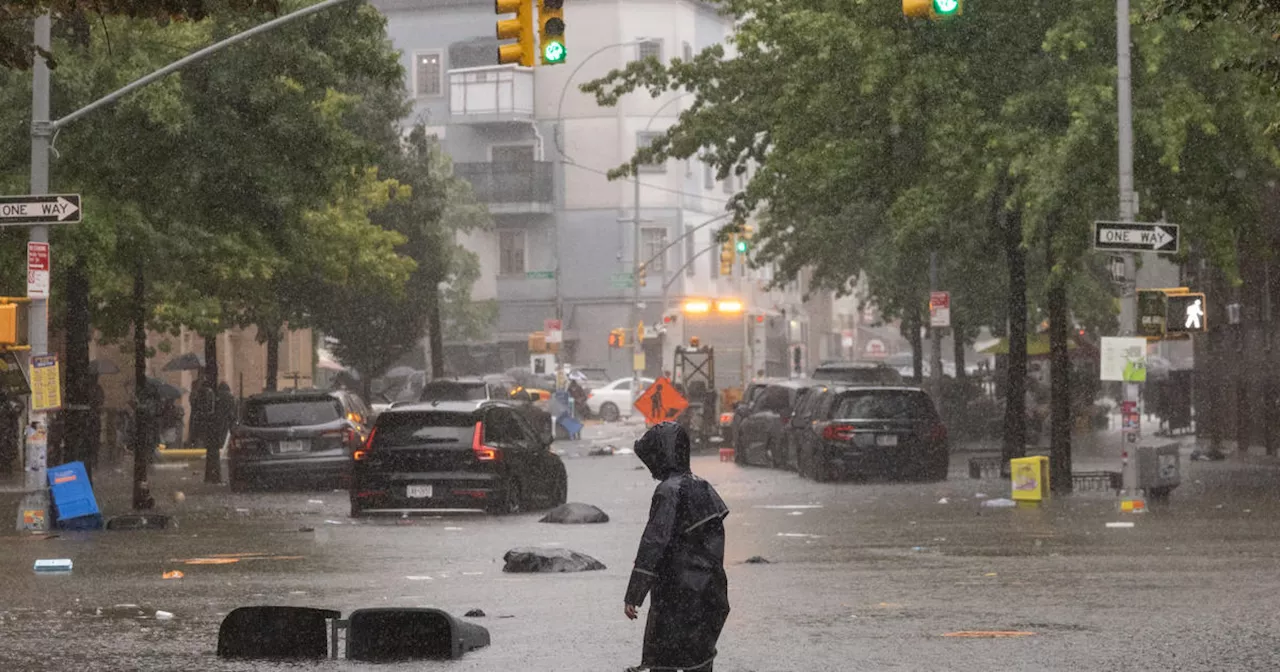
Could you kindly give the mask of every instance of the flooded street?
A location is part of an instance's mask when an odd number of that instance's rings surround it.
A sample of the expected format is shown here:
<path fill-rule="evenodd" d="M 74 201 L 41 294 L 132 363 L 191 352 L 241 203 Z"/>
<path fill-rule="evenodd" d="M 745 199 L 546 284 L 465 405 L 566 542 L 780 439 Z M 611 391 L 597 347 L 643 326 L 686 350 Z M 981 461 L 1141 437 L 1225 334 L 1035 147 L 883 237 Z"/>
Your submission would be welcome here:
<path fill-rule="evenodd" d="M 1006 497 L 1007 484 L 964 479 L 958 455 L 947 483 L 813 483 L 786 472 L 743 467 L 698 455 L 692 467 L 715 485 L 731 508 L 726 557 L 733 611 L 722 637 L 717 668 L 746 672 L 861 669 L 964 670 L 1015 669 L 1118 669 L 1136 660 L 1163 669 L 1264 669 L 1274 652 L 1278 507 L 1273 500 L 1256 496 L 1280 475 L 1272 468 L 1245 472 L 1227 463 L 1191 463 L 1190 479 L 1167 508 L 1122 518 L 1110 496 L 1081 494 L 1034 509 L 985 509 L 981 496 Z M 573 526 L 538 524 L 539 511 L 508 517 L 463 514 L 351 521 L 344 492 L 229 494 L 203 485 L 169 508 L 180 527 L 162 532 L 65 533 L 47 540 L 2 537 L 4 668 L 20 670 L 267 670 L 259 663 L 229 663 L 214 657 L 219 622 L 234 607 L 256 604 L 315 606 L 342 610 L 387 606 L 434 606 L 458 616 L 482 608 L 494 644 L 453 662 L 377 666 L 381 669 L 529 670 L 618 670 L 637 662 L 642 625 L 623 619 L 621 598 L 654 483 L 632 454 L 586 457 L 590 449 L 624 441 L 637 428 L 620 425 L 593 429 L 586 442 L 564 442 L 572 500 L 596 504 L 611 516 L 607 524 Z M 598 558 L 606 571 L 553 575 L 504 575 L 501 556 L 511 547 L 560 545 Z M 173 613 L 170 620 L 94 614 L 97 608 L 130 602 Z M 30 568 L 35 559 L 71 557 L 76 567 L 70 575 L 35 576 Z M 1034 634 L 1002 639 L 945 637 L 963 631 L 1014 631 Z M 366 669 L 354 663 L 328 660 L 315 669 Z M 1134 521 L 1132 529 L 1109 529 L 1106 522 Z M 226 564 L 184 564 L 191 559 L 219 559 Z M 161 579 L 170 570 L 182 570 L 185 579 Z M 157 482 L 183 474 L 165 469 Z M 746 564 L 755 555 L 769 563 Z"/>

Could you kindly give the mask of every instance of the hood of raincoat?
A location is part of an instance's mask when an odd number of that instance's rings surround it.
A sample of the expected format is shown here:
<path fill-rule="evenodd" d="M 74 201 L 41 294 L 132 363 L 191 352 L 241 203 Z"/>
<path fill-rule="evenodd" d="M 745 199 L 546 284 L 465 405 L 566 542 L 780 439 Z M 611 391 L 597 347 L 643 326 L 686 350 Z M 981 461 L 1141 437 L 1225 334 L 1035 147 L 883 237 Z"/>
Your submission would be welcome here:
<path fill-rule="evenodd" d="M 690 472 L 690 439 L 686 430 L 677 423 L 668 421 L 656 425 L 648 430 L 635 444 L 634 449 L 635 453 L 648 468 L 655 479 L 661 481 L 674 474 Z"/>

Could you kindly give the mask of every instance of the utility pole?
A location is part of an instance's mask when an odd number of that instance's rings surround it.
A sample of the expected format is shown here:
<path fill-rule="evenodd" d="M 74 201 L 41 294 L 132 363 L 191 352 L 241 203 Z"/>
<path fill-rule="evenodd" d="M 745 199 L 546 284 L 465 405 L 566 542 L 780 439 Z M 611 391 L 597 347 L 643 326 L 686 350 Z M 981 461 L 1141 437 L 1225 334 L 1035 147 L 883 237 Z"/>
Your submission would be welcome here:
<path fill-rule="evenodd" d="M 941 407 L 942 381 L 943 370 L 942 361 L 942 328 L 931 325 L 929 331 L 931 344 L 930 365 L 931 369 L 930 382 L 930 393 L 939 407 Z M 939 291 L 938 264 L 937 254 L 934 250 L 930 255 L 930 293 Z"/>
<path fill-rule="evenodd" d="M 1117 68 L 1119 217 L 1122 222 L 1134 222 L 1136 212 L 1133 179 L 1133 134 L 1131 76 L 1130 0 L 1117 0 Z M 1130 336 L 1136 333 L 1137 317 L 1136 273 L 1136 253 L 1124 253 L 1123 258 L 1125 271 L 1121 289 L 1120 314 L 1120 336 Z M 1131 445 L 1126 443 L 1121 451 L 1124 457 L 1122 475 L 1124 490 L 1131 496 L 1136 494 L 1136 456 L 1130 455 Z M 1136 406 L 1139 401 L 1138 383 L 1123 382 L 1122 404 Z M 1141 438 L 1139 433 L 1132 438 Z"/>
<path fill-rule="evenodd" d="M 30 187 L 31 195 L 43 195 L 49 192 L 49 149 L 52 132 L 50 121 L 50 69 L 44 56 L 51 48 L 51 16 L 44 14 L 34 20 L 34 45 L 37 52 L 33 62 Z M 18 508 L 17 529 L 46 529 L 49 519 L 50 503 L 46 472 L 47 466 L 47 418 L 45 413 L 32 411 L 29 416 L 29 426 L 40 431 L 24 431 L 25 443 L 24 452 L 25 460 L 24 497 Z M 48 354 L 47 296 L 30 297 L 28 332 L 29 355 Z M 49 239 L 48 225 L 31 225 L 29 232 L 29 242 L 47 243 Z M 33 526 L 24 524 L 24 514 L 27 510 L 38 512 L 36 519 L 41 523 Z"/>
<path fill-rule="evenodd" d="M 639 365 L 640 360 L 643 355 L 643 345 L 639 331 L 641 316 L 640 306 L 641 222 L 641 187 L 639 171 L 639 162 L 634 162 L 633 167 L 634 202 L 633 207 L 633 246 L 631 323 L 633 331 L 633 378 L 631 388 L 631 398 L 633 402 L 641 392 L 640 388 L 642 371 Z"/>

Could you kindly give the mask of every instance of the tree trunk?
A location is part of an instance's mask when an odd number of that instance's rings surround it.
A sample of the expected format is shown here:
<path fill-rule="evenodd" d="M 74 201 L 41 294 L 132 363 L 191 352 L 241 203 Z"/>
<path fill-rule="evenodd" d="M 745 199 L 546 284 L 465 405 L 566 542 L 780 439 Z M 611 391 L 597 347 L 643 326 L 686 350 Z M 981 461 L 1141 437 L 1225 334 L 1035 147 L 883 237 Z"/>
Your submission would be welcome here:
<path fill-rule="evenodd" d="M 133 281 L 133 313 L 135 408 L 132 443 L 133 461 L 133 509 L 138 510 L 149 510 L 155 505 L 150 493 L 148 473 L 151 452 L 156 447 L 149 444 L 157 410 L 151 395 L 146 392 L 147 383 L 146 366 L 147 351 L 146 322 L 147 311 L 146 300 L 146 285 L 143 269 L 140 264 L 135 270 Z"/>
<path fill-rule="evenodd" d="M 1072 492 L 1070 365 L 1068 352 L 1069 314 L 1065 272 L 1054 272 L 1055 258 L 1052 248 L 1052 232 L 1054 223 L 1051 219 L 1050 231 L 1046 234 L 1046 262 L 1050 270 L 1048 294 L 1050 341 L 1051 408 L 1050 439 L 1050 484 L 1053 492 L 1065 494 Z"/>
<path fill-rule="evenodd" d="M 215 418 L 217 406 L 216 399 L 216 392 L 219 380 L 219 370 L 217 348 L 217 333 L 204 338 L 204 358 L 205 362 L 204 379 L 204 384 L 214 391 L 214 410 L 203 424 L 207 436 L 201 437 L 192 437 L 199 440 L 204 445 L 206 452 L 205 473 L 204 477 L 205 483 L 222 483 L 221 465 L 221 452 L 222 442 L 214 429 L 219 425 Z"/>
<path fill-rule="evenodd" d="M 90 318 L 89 282 L 83 263 L 76 259 L 67 269 L 66 302 L 66 368 L 67 394 L 65 411 L 65 454 L 68 461 L 82 461 L 91 482 L 98 452 L 99 437 L 93 435 L 93 428 L 97 425 L 91 421 L 90 413 L 96 412 L 91 408 L 94 380 L 89 370 Z"/>
<path fill-rule="evenodd" d="M 908 308 L 903 317 L 901 330 L 912 349 L 913 376 L 920 384 L 924 384 L 923 375 L 923 339 L 921 333 L 922 318 L 919 307 L 913 306 Z"/>
<path fill-rule="evenodd" d="M 266 348 L 266 377 L 264 385 L 264 389 L 268 391 L 276 391 L 278 387 L 280 332 L 279 328 L 274 327 L 267 330 L 265 342 Z"/>
<path fill-rule="evenodd" d="M 955 364 L 956 373 L 955 377 L 957 385 L 962 388 L 966 380 L 966 370 L 965 372 L 966 356 L 965 351 L 967 343 L 964 334 L 964 325 L 960 320 L 955 318 L 953 313 L 952 329 L 953 345 L 953 356 Z M 954 303 L 954 294 L 952 299 Z"/>
<path fill-rule="evenodd" d="M 1022 243 L 1021 214 L 1018 209 L 1011 213 L 1001 206 L 997 216 L 1002 222 L 1009 279 L 1008 312 L 1009 327 L 1008 332 L 1008 357 L 1004 430 L 1002 450 L 1003 471 L 1008 472 L 1008 460 L 1026 456 L 1026 408 L 1025 403 L 1027 364 L 1026 334 L 1027 330 L 1026 261 Z"/>
<path fill-rule="evenodd" d="M 427 293 L 427 336 L 429 340 L 430 360 L 429 365 L 430 377 L 434 380 L 445 376 L 444 365 L 443 336 L 441 313 L 441 300 L 438 282 L 433 284 Z"/>

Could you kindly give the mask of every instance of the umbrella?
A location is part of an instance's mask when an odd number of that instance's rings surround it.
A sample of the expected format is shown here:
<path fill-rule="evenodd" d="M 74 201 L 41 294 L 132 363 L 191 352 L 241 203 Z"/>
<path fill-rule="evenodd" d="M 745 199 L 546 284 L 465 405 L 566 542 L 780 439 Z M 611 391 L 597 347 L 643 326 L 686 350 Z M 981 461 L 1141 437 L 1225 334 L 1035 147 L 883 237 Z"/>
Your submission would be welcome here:
<path fill-rule="evenodd" d="M 569 380 L 580 382 L 585 382 L 589 379 L 586 374 L 577 370 L 575 370 L 570 372 L 567 376 Z"/>
<path fill-rule="evenodd" d="M 111 375 L 121 373 L 117 364 L 110 360 L 104 359 L 96 359 L 90 362 L 89 367 L 90 373 L 94 375 Z"/>
<path fill-rule="evenodd" d="M 148 384 L 153 385 L 160 399 L 172 399 L 176 400 L 181 398 L 183 391 L 179 388 L 156 378 L 148 378 Z"/>
<path fill-rule="evenodd" d="M 419 372 L 411 367 L 404 366 L 399 366 L 387 371 L 384 375 L 385 378 L 407 378 Z"/>
<path fill-rule="evenodd" d="M 163 371 L 189 371 L 200 370 L 204 368 L 205 364 L 202 357 L 198 353 L 189 352 L 181 355 L 171 360 L 163 367 Z"/>
<path fill-rule="evenodd" d="M 346 369 L 343 365 L 336 361 L 326 357 L 319 357 L 317 364 L 318 368 L 335 371 L 342 371 Z"/>

